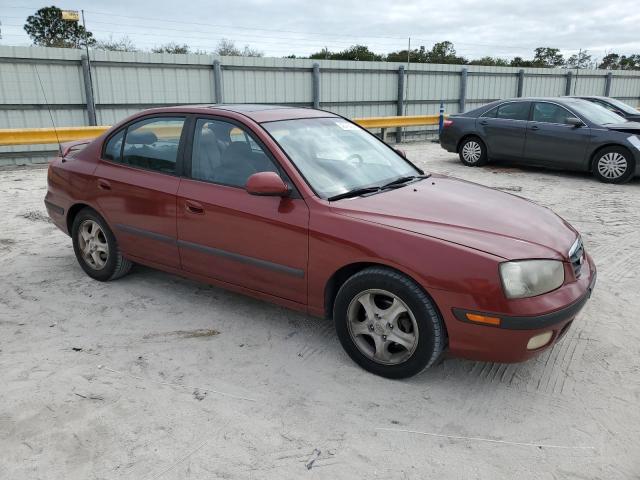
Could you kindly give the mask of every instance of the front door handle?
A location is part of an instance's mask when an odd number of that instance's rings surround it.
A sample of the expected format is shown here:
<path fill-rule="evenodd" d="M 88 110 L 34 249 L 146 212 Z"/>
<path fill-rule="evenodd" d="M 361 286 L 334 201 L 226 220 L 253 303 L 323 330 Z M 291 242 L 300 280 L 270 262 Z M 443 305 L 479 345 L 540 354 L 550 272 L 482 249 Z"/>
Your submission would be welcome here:
<path fill-rule="evenodd" d="M 111 190 L 111 183 L 106 180 L 102 179 L 98 179 L 97 181 L 98 187 L 99 189 L 104 190 Z"/>
<path fill-rule="evenodd" d="M 194 214 L 204 214 L 204 209 L 202 205 L 196 202 L 191 201 L 186 199 L 185 204 L 185 208 L 187 212 Z"/>
<path fill-rule="evenodd" d="M 529 129 L 534 130 L 539 130 L 539 126 L 535 125 L 534 125 Z"/>

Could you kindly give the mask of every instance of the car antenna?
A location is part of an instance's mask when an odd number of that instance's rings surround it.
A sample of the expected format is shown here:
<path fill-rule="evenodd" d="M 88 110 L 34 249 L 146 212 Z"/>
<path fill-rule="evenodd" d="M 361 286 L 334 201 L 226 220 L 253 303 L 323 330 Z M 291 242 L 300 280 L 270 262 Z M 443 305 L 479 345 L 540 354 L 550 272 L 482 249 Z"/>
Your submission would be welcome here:
<path fill-rule="evenodd" d="M 48 102 L 43 83 L 39 74 L 36 63 L 34 65 L 34 69 L 39 82 L 40 87 L 42 92 L 49 115 L 52 125 L 56 139 L 58 147 L 58 153 L 61 158 L 63 152 L 62 148 L 55 123 L 50 106 Z M 62 158 L 63 163 L 65 160 Z"/>

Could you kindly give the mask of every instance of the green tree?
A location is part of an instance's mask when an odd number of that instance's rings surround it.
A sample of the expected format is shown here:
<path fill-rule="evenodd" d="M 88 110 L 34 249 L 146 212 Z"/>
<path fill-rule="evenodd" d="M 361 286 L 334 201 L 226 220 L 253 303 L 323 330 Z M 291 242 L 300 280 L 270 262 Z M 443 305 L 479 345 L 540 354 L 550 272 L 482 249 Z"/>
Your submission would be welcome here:
<path fill-rule="evenodd" d="M 442 42 L 435 43 L 431 50 L 426 53 L 428 59 L 428 63 L 449 64 L 466 64 L 467 60 L 463 57 L 457 56 L 453 43 L 449 41 L 444 41 Z"/>
<path fill-rule="evenodd" d="M 189 45 L 185 44 L 180 45 L 174 42 L 169 42 L 169 43 L 156 47 L 152 48 L 151 51 L 153 53 L 160 53 L 181 54 L 187 54 L 191 52 Z"/>
<path fill-rule="evenodd" d="M 539 47 L 535 49 L 534 58 L 532 62 L 533 66 L 554 68 L 557 67 L 561 67 L 565 64 L 564 58 L 559 49 L 555 48 L 545 47 Z"/>
<path fill-rule="evenodd" d="M 577 54 L 571 55 L 567 60 L 565 64 L 565 68 L 576 69 L 583 69 L 594 68 L 594 63 L 592 60 L 592 56 L 588 54 L 588 51 L 584 50 L 586 51 L 581 51 Z"/>
<path fill-rule="evenodd" d="M 35 14 L 28 17 L 24 26 L 24 29 L 31 38 L 35 45 L 48 47 L 71 48 L 79 48 L 85 44 L 85 38 L 87 43 L 90 47 L 96 43 L 92 33 L 88 31 L 76 21 L 68 21 L 62 19 L 62 10 L 55 6 L 40 8 Z"/>
<path fill-rule="evenodd" d="M 469 62 L 469 65 L 496 66 L 510 66 L 509 60 L 497 57 L 486 56 L 479 59 L 476 59 Z"/>
<path fill-rule="evenodd" d="M 340 52 L 332 52 L 325 48 L 313 54 L 308 58 L 315 59 L 349 60 L 366 61 L 383 61 L 384 57 L 371 51 L 367 46 L 361 45 L 354 45 Z"/>
<path fill-rule="evenodd" d="M 424 46 L 421 46 L 417 49 L 412 49 L 411 52 L 410 59 L 411 63 L 428 63 L 429 59 L 429 55 Z M 405 50 L 401 50 L 389 53 L 386 57 L 386 61 L 393 62 L 407 62 L 407 49 L 403 49 Z"/>
<path fill-rule="evenodd" d="M 601 62 L 598 66 L 599 69 L 615 70 L 620 69 L 620 55 L 615 53 L 611 53 L 604 56 Z"/>
<path fill-rule="evenodd" d="M 619 64 L 621 69 L 626 70 L 640 70 L 640 54 L 633 54 L 628 56 L 621 56 Z"/>

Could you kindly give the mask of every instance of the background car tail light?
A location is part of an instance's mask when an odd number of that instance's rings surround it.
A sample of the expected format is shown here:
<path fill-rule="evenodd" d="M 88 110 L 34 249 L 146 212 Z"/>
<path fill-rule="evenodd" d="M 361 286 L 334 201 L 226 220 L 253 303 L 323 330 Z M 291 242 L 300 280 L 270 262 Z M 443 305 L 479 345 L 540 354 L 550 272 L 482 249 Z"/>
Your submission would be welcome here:
<path fill-rule="evenodd" d="M 548 331 L 530 338 L 530 339 L 527 345 L 527 350 L 534 350 L 542 347 L 548 344 L 552 337 L 553 331 Z"/>

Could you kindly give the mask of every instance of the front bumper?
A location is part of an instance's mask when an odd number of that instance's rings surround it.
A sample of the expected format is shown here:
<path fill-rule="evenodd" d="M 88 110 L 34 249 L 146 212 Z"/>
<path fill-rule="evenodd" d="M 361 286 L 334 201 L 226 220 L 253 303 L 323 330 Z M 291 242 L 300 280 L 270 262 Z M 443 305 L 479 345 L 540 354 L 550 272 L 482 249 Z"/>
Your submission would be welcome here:
<path fill-rule="evenodd" d="M 445 303 L 449 303 L 450 309 L 439 304 L 445 320 L 449 337 L 449 350 L 452 355 L 474 360 L 507 363 L 521 362 L 535 356 L 554 345 L 568 330 L 573 321 L 588 301 L 595 285 L 597 276 L 595 266 L 591 258 L 587 255 L 586 269 L 578 280 L 562 287 L 557 292 L 527 299 L 528 310 L 535 309 L 535 305 L 539 304 L 541 312 L 533 314 L 529 311 L 526 315 L 502 314 L 494 312 L 489 312 L 477 307 L 460 308 L 449 302 L 456 301 L 450 297 L 443 299 Z M 467 313 L 496 317 L 500 319 L 500 326 L 494 326 L 475 323 L 466 318 Z M 531 338 L 551 332 L 551 339 L 540 348 L 529 349 L 528 345 Z M 549 300 L 547 296 L 556 298 L 558 307 L 546 311 Z"/>

